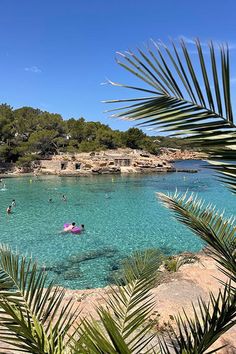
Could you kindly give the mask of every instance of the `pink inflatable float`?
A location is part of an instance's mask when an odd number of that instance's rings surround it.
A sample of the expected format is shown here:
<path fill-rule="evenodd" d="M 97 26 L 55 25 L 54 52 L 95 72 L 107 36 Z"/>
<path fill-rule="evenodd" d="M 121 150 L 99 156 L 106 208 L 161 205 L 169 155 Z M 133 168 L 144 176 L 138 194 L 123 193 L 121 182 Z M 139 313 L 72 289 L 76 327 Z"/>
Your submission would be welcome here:
<path fill-rule="evenodd" d="M 80 234 L 82 230 L 81 229 L 81 228 L 76 226 L 74 227 L 72 228 L 74 229 L 69 230 L 71 233 L 76 234 Z M 65 224 L 64 225 L 64 230 L 70 225 L 72 224 L 67 223 Z"/>

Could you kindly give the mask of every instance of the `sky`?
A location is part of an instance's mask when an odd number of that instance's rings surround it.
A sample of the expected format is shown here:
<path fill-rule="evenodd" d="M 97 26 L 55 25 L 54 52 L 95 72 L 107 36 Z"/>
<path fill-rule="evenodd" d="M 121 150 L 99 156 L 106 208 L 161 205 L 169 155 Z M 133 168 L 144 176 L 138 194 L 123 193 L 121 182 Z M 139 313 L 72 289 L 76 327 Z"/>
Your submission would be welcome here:
<path fill-rule="evenodd" d="M 87 120 L 100 121 L 105 124 L 109 124 L 112 128 L 124 130 L 134 125 L 132 123 L 109 118 L 103 111 L 108 108 L 101 100 L 130 97 L 130 93 L 123 89 L 119 89 L 103 84 L 107 79 L 127 84 L 133 81 L 130 74 L 116 64 L 115 60 L 116 52 L 143 47 L 150 39 L 161 40 L 167 43 L 170 37 L 177 40 L 183 36 L 191 47 L 192 38 L 199 37 L 204 44 L 209 38 L 217 42 L 227 41 L 231 49 L 231 66 L 232 90 L 236 91 L 236 27 L 235 23 L 236 5 L 235 0 L 129 0 L 0 0 L 0 102 L 9 104 L 14 108 L 25 106 L 30 106 L 55 113 L 59 113 L 66 119 L 83 117 Z"/>

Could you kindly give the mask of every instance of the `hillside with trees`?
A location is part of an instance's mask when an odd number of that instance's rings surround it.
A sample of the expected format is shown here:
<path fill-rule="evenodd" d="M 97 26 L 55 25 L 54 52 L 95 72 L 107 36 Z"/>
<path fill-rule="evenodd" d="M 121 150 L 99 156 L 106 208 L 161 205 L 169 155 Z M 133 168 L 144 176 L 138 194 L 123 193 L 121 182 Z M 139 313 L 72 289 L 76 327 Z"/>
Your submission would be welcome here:
<path fill-rule="evenodd" d="M 141 130 L 137 128 L 131 128 L 126 131 L 112 130 L 109 126 L 99 122 L 87 121 L 83 118 L 76 119 L 72 118 L 66 120 L 59 114 L 55 113 L 51 113 L 30 107 L 23 107 L 15 110 L 7 104 L 0 104 L 0 162 L 16 162 L 20 165 L 25 165 L 40 157 L 55 154 L 71 152 L 71 153 L 80 152 L 98 151 L 123 147 L 128 147 L 134 149 L 142 149 L 156 155 L 158 154 L 160 147 L 183 148 L 185 149 L 189 147 L 183 139 L 171 138 L 160 136 L 148 136 Z"/>

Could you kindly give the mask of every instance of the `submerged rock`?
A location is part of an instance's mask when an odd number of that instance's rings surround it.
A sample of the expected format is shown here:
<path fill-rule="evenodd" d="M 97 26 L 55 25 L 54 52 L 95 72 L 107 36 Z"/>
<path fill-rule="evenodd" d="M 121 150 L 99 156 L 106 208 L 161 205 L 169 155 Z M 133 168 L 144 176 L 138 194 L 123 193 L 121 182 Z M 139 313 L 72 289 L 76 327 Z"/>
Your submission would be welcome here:
<path fill-rule="evenodd" d="M 81 277 L 81 275 L 79 271 L 74 269 L 70 269 L 72 270 L 66 270 L 68 271 L 64 272 L 63 277 L 65 280 L 72 280 L 77 279 Z"/>
<path fill-rule="evenodd" d="M 98 258 L 110 258 L 114 257 L 114 256 L 117 251 L 117 250 L 110 248 L 103 248 L 105 249 L 96 250 L 92 250 L 88 252 L 76 254 L 69 257 L 68 261 L 73 264 L 81 263 L 87 261 Z"/>

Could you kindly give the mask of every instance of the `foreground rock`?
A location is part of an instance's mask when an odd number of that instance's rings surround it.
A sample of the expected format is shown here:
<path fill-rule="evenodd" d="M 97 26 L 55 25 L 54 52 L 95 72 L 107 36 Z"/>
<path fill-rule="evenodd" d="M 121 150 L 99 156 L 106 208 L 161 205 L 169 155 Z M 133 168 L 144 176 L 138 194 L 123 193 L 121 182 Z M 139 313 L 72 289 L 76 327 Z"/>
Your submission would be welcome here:
<path fill-rule="evenodd" d="M 157 333 L 161 330 L 163 334 L 170 324 L 175 327 L 174 317 L 184 308 L 186 313 L 190 316 L 193 316 L 192 302 L 197 308 L 199 295 L 206 301 L 209 299 L 209 291 L 213 291 L 213 294 L 217 294 L 220 286 L 218 279 L 225 280 L 224 274 L 220 273 L 214 260 L 205 254 L 201 254 L 199 258 L 199 262 L 183 265 L 177 273 L 169 273 L 164 282 L 152 290 L 156 302 L 154 311 L 155 315 L 154 318 L 157 319 L 156 329 Z M 110 290 L 108 287 L 103 289 L 73 290 L 67 290 L 64 305 L 72 298 L 75 302 L 75 307 L 80 306 L 81 314 L 82 317 L 93 317 L 97 319 L 96 306 L 105 304 L 105 299 Z M 214 344 L 214 349 L 227 343 L 227 347 L 218 351 L 221 354 L 231 354 L 236 353 L 236 326 L 234 326 Z M 7 351 L 0 351 L 2 353 L 7 353 Z M 8 353 L 15 353 L 9 350 Z M 158 340 L 154 338 L 154 343 Z"/>

